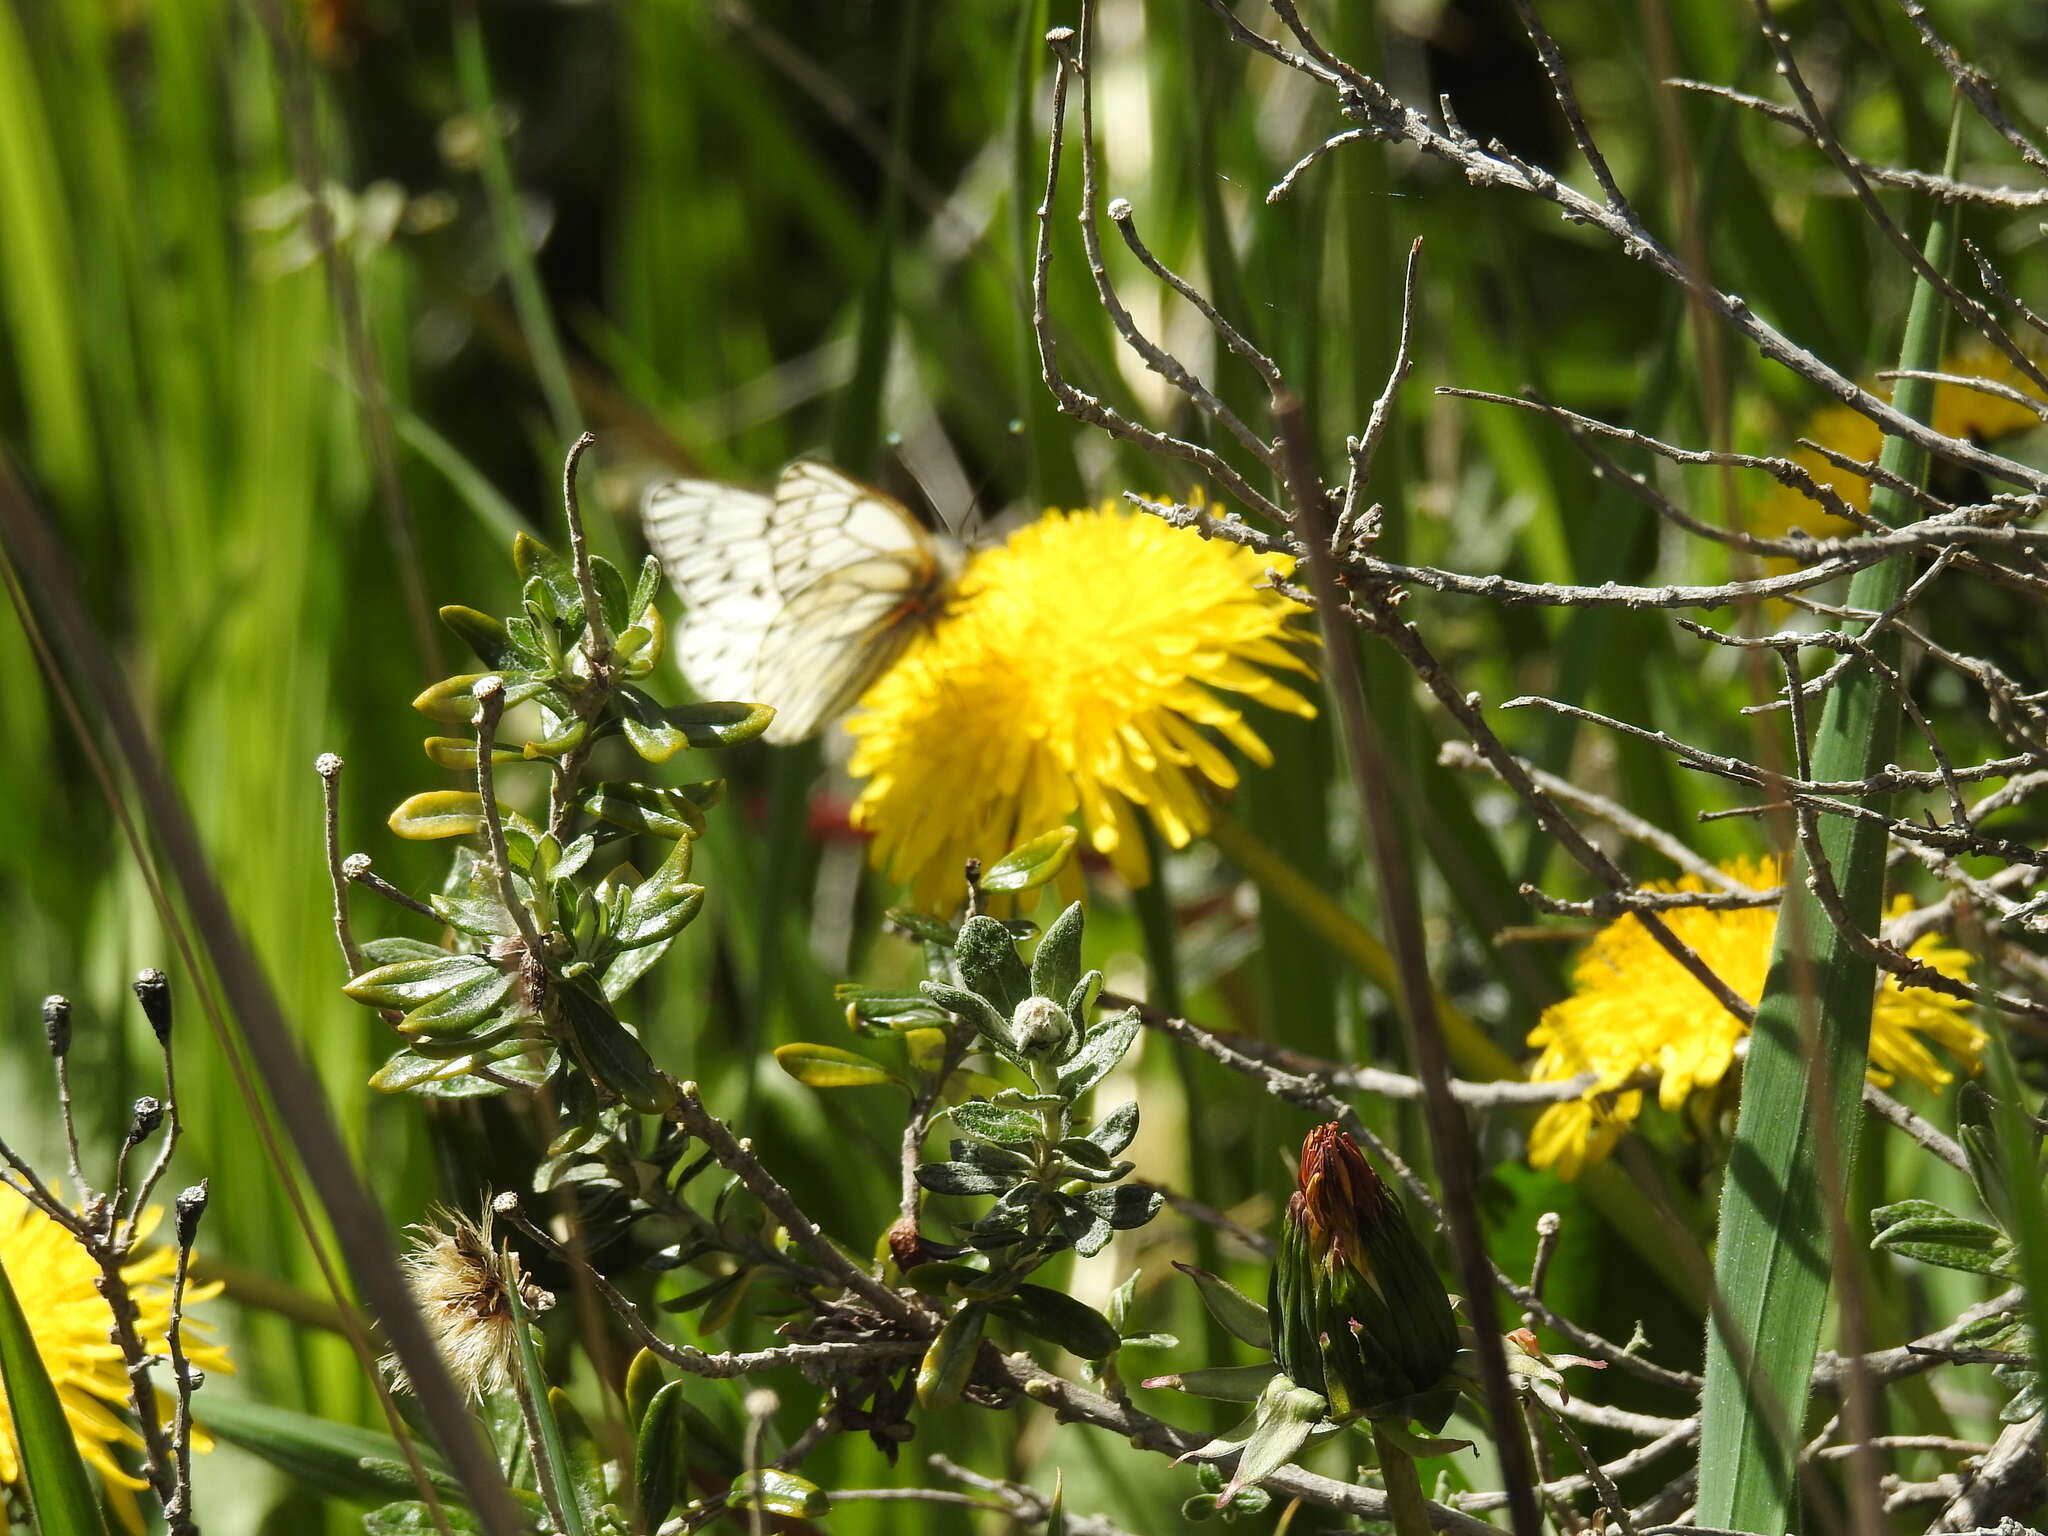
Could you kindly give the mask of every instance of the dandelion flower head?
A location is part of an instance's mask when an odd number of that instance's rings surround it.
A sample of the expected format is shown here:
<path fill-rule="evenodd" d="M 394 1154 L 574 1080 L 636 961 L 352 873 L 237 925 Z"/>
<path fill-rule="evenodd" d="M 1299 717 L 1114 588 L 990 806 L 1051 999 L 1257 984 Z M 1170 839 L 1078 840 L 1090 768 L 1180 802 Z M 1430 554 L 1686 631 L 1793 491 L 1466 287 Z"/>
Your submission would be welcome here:
<path fill-rule="evenodd" d="M 1313 674 L 1296 649 L 1298 605 L 1262 584 L 1266 571 L 1287 562 L 1108 506 L 1053 514 L 971 558 L 947 611 L 867 693 L 847 726 L 855 741 L 850 771 L 865 781 L 852 820 L 875 836 L 870 855 L 928 911 L 951 907 L 966 858 L 989 860 L 1076 817 L 1090 844 L 1132 885 L 1151 877 L 1138 811 L 1148 814 L 1167 844 L 1182 848 L 1210 824 L 1202 787 L 1234 788 L 1239 776 L 1224 743 L 1263 767 L 1272 755 L 1243 712 L 1247 700 L 1299 716 L 1314 715 L 1313 703 L 1275 673 Z"/>
<path fill-rule="evenodd" d="M 2035 411 L 2019 402 L 1958 384 L 1935 384 L 1931 426 L 1948 438 L 1991 444 L 2043 425 Z M 1782 538 L 1795 529 L 1820 539 L 1852 536 L 1857 530 L 1793 488 L 1777 483 L 1755 505 L 1751 531 L 1762 537 Z M 1884 434 L 1875 421 L 1846 405 L 1833 404 L 1816 411 L 1803 425 L 1799 435 L 1863 462 L 1875 462 L 1883 450 Z M 2041 392 L 2006 358 L 1983 349 L 1945 358 L 1938 371 L 2007 386 L 2038 398 Z M 1795 447 L 1788 455 L 1822 485 L 1831 485 L 1850 507 L 1867 512 L 1873 487 L 1870 480 L 1838 467 L 1810 447 Z"/>
<path fill-rule="evenodd" d="M 10 1186 L 0 1186 L 0 1263 L 17 1298 L 83 1460 L 99 1473 L 113 1508 L 126 1530 L 140 1532 L 144 1526 L 135 1494 L 149 1485 L 121 1466 L 115 1449 L 141 1451 L 144 1441 L 130 1419 L 130 1393 L 125 1361 L 111 1337 L 112 1309 L 95 1287 L 99 1268 L 67 1230 Z M 155 1354 L 166 1351 L 175 1252 L 163 1247 L 138 1250 L 122 1272 L 137 1312 L 135 1327 L 145 1347 Z M 207 1338 L 206 1325 L 193 1319 L 190 1308 L 220 1293 L 216 1282 L 186 1285 L 181 1343 L 189 1365 L 208 1374 L 233 1371 L 226 1347 Z M 15 1484 L 23 1474 L 16 1428 L 4 1394 L 0 1392 L 0 1484 Z M 139 1228 L 145 1237 L 159 1223 L 160 1210 L 146 1210 Z M 192 1443 L 195 1450 L 210 1450 L 211 1440 L 195 1426 Z M 168 1423 L 172 1403 L 159 1393 L 159 1414 Z"/>
<path fill-rule="evenodd" d="M 1593 1072 L 1595 1080 L 1579 1098 L 1548 1107 L 1531 1130 L 1529 1153 L 1531 1164 L 1574 1179 L 1582 1167 L 1605 1156 L 1638 1116 L 1648 1091 L 1667 1112 L 1680 1110 L 1694 1094 L 1717 1088 L 1734 1064 L 1747 1030 L 1630 914 L 1603 927 L 1575 963 L 1572 995 L 1547 1009 L 1527 1041 L 1541 1052 L 1528 1074 L 1534 1081 L 1558 1081 Z M 1921 988 L 1903 988 L 1887 974 L 1875 999 L 1870 1044 L 1870 1078 L 1882 1086 L 1901 1073 L 1937 1090 L 1954 1078 L 1929 1047 L 1940 1046 L 1968 1071 L 1976 1071 L 1986 1036 L 1969 1021 L 1967 1002 Z M 1729 909 L 1679 908 L 1661 914 L 1669 928 L 1738 995 L 1754 1003 L 1763 993 L 1777 921 L 1774 906 Z M 1970 956 L 1931 933 L 1914 941 L 1907 953 L 1946 975 L 1966 980 Z M 1776 859 L 1726 862 L 1723 871 L 1751 889 L 1770 889 L 1781 880 Z M 1675 882 L 1652 884 L 1651 890 L 1702 891 L 1708 886 L 1699 876 L 1689 875 Z M 1895 901 L 1894 912 L 1911 908 L 1910 897 Z"/>

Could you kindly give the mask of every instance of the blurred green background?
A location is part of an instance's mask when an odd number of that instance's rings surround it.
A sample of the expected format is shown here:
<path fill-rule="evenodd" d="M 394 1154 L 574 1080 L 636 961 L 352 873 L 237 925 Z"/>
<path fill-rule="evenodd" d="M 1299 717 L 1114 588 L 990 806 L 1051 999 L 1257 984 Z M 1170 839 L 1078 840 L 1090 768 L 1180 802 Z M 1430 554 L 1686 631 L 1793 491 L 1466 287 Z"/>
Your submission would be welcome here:
<path fill-rule="evenodd" d="M 1076 20 L 1072 4 L 671 0 L 461 7 L 366 0 L 13 0 L 0 8 L 0 440 L 67 536 L 95 613 L 140 691 L 225 882 L 394 1224 L 522 1176 L 532 1133 L 498 1107 L 423 1105 L 362 1087 L 387 1045 L 336 989 L 313 758 L 328 749 L 348 759 L 343 843 L 408 890 L 436 879 L 443 852 L 395 842 L 382 817 L 406 793 L 443 786 L 406 701 L 429 677 L 406 594 L 500 611 L 512 600 L 511 531 L 558 539 L 561 452 L 579 428 L 596 430 L 598 545 L 638 556 L 630 510 L 647 478 L 680 471 L 761 484 L 796 453 L 817 451 L 952 520 L 1190 487 L 1180 466 L 1147 462 L 1058 417 L 1037 381 L 1025 291 L 1049 108 L 1045 28 Z M 1725 555 L 1679 545 L 1528 414 L 1433 400 L 1432 385 L 1521 390 L 1691 444 L 1783 445 L 1814 401 L 1693 323 L 1678 295 L 1546 206 L 1477 191 L 1409 156 L 1350 146 L 1270 208 L 1263 194 L 1301 152 L 1340 127 L 1331 98 L 1235 46 L 1197 0 L 1105 0 L 1095 64 L 1105 194 L 1130 197 L 1148 242 L 1284 363 L 1333 463 L 1382 385 L 1408 242 L 1426 237 L 1418 368 L 1379 470 L 1391 549 L 1420 560 L 1544 579 L 1715 578 Z M 865 1249 L 894 1214 L 895 1099 L 797 1088 L 764 1054 L 783 1040 L 836 1037 L 835 978 L 909 976 L 916 957 L 877 929 L 889 893 L 865 876 L 827 753 L 752 748 L 723 760 L 735 783 L 698 863 L 712 900 L 631 1010 L 664 1065 L 698 1080 L 850 1247 Z M 1716 0 L 1591 0 L 1547 8 L 1617 174 L 1666 238 L 1835 366 L 1866 376 L 1894 354 L 1905 280 L 1817 154 L 1778 128 L 1655 83 L 1682 74 L 1768 93 L 1773 80 L 1745 8 Z M 1315 1055 L 1395 1063 L 1398 1030 L 1333 936 L 1333 911 L 1377 929 L 1325 724 L 1261 718 L 1279 764 L 1246 777 L 1228 838 L 1170 861 L 1162 891 L 1097 890 L 1088 935 L 1113 984 Z M 50 990 L 78 1000 L 84 1106 L 104 1149 L 156 1072 L 124 984 L 139 965 L 173 964 L 135 866 L 11 611 L 0 613 L 0 1123 L 45 1154 L 56 1133 L 35 1005 Z M 1510 1058 L 1562 981 L 1569 930 L 1522 942 L 1521 879 L 1574 895 L 1574 875 L 1493 788 L 1434 766 L 1440 725 L 1377 653 L 1369 658 L 1423 870 L 1438 983 Z M 1540 690 L 1740 753 L 1749 678 L 1654 616 L 1501 609 L 1418 596 L 1410 602 L 1438 650 L 1491 701 Z M 1582 175 L 1507 0 L 1306 5 L 1337 50 L 1538 163 Z M 1304 1122 L 1206 1063 L 1177 1063 L 1148 1043 L 1140 1172 L 1266 1227 Z M 252 1301 L 322 1287 L 217 1048 L 187 1006 L 185 1175 L 213 1178 L 205 1252 Z M 1556 1299 L 1621 1338 L 1640 1314 L 1660 1360 L 1695 1360 L 1694 1313 L 1576 1188 L 1528 1173 L 1510 1120 L 1488 1123 L 1489 1211 L 1502 1264 L 1522 1267 L 1537 1211 L 1567 1214 Z M 828 1486 L 918 1477 L 929 1450 L 1046 1485 L 1063 1465 L 1074 1507 L 1164 1532 L 1194 1480 L 1092 1432 L 958 1414 L 890 1471 L 853 1436 L 811 1466 Z M 1946 84 L 1887 0 L 1782 7 L 1849 141 L 1872 160 L 1937 164 Z M 396 547 L 290 142 L 289 90 L 262 18 L 285 20 L 391 419 L 416 569 Z M 1762 851 L 1747 823 L 1691 824 L 1725 795 L 1646 750 L 1531 715 L 1502 720 L 1516 748 L 1719 853 Z M 369 1411 L 368 1389 L 338 1339 L 258 1305 L 223 1303 L 243 1372 L 217 1388 L 344 1418 Z M 1052 307 L 1069 375 L 1130 412 L 1206 439 L 1206 429 L 1113 341 L 1080 260 L 1071 159 L 1058 213 Z M 1142 1266 L 1137 1320 L 1187 1342 L 1127 1364 L 1131 1376 L 1207 1359 L 1204 1322 L 1167 1260 L 1204 1254 L 1256 1290 L 1261 1268 L 1170 1215 L 1071 1276 L 1094 1300 Z M 2034 122 L 2048 99 L 2048 11 L 1956 0 L 1935 10 Z M 1258 421 L 1257 381 L 1116 250 L 1111 263 L 1134 314 Z M 226 1450 L 201 1465 L 210 1530 L 284 1529 L 318 1502 Z M 1652 1127 L 1633 1176 L 1700 1226 L 1701 1159 L 1671 1126 Z M 2031 299 L 2037 225 L 1972 213 L 1968 225 Z M 1948 618 L 2024 676 L 2040 645 L 1990 602 Z M 1664 477 L 1703 517 L 1740 521 L 1761 487 L 1709 474 Z M 967 1530 L 958 1512 L 847 1506 L 833 1531 Z M 1922 1272 L 1912 1293 L 1880 1274 L 1881 1302 L 1914 1319 L 1940 1313 Z M 2014 173 L 1976 131 L 1965 171 L 1996 183 Z M 1413 1155 L 1422 1139 L 1394 1107 L 1361 1106 Z M 1150 1409 L 1197 1424 L 1206 1406 L 1140 1392 Z M 363 906 L 363 932 L 405 931 L 402 916 Z M 789 1381 L 789 1423 L 803 1423 L 809 1389 Z"/>

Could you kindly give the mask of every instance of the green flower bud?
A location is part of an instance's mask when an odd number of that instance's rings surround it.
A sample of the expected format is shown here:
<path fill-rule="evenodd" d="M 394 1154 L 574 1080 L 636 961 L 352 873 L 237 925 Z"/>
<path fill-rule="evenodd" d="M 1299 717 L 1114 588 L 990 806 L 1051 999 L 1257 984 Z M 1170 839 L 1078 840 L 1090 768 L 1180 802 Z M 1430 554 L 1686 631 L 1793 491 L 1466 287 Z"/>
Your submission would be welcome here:
<path fill-rule="evenodd" d="M 1048 998 L 1029 995 L 1016 1006 L 1011 1022 L 1012 1048 L 1024 1055 L 1053 1053 L 1063 1049 L 1074 1033 L 1074 1026 L 1066 1010 Z"/>
<path fill-rule="evenodd" d="M 1276 1357 L 1288 1378 L 1329 1398 L 1333 1418 L 1382 1417 L 1420 1420 L 1433 1433 L 1445 1422 L 1458 1394 L 1450 1376 L 1458 1345 L 1457 1326 L 1445 1288 L 1397 1196 L 1383 1183 L 1349 1135 L 1333 1122 L 1313 1129 L 1303 1143 L 1298 1190 L 1290 1199 L 1269 1291 Z"/>

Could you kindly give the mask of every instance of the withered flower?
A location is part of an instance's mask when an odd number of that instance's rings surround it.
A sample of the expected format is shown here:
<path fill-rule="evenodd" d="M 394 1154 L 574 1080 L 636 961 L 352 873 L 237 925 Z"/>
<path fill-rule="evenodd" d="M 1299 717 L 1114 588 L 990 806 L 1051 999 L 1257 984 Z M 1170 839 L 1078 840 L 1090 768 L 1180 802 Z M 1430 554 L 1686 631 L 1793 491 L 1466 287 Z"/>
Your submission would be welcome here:
<path fill-rule="evenodd" d="M 1290 1381 L 1327 1397 L 1333 1417 L 1413 1418 L 1435 1433 L 1447 1419 L 1458 1392 L 1449 1374 L 1459 1346 L 1456 1323 L 1446 1291 L 1398 1196 L 1384 1184 L 1354 1141 L 1334 1122 L 1310 1130 L 1302 1147 L 1298 1190 L 1291 1196 L 1269 1290 L 1275 1354 Z"/>
<path fill-rule="evenodd" d="M 519 1343 L 508 1288 L 516 1284 L 526 1312 L 534 1315 L 553 1307 L 555 1296 L 535 1285 L 509 1250 L 501 1254 L 493 1241 L 489 1203 L 480 1223 L 457 1211 L 438 1207 L 427 1222 L 409 1228 L 414 1237 L 401 1262 L 405 1277 L 439 1352 L 460 1389 L 477 1398 L 506 1390 L 511 1383 Z M 409 1385 L 395 1356 L 382 1362 L 394 1385 L 405 1390 Z"/>

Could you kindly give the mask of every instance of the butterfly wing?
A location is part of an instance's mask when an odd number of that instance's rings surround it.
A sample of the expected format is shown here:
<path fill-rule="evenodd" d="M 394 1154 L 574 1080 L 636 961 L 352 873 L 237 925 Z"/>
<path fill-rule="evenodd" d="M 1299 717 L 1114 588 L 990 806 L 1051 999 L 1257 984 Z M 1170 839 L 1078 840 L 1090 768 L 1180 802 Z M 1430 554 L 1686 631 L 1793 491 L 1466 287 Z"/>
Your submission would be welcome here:
<path fill-rule="evenodd" d="M 687 607 L 677 659 L 700 695 L 767 702 L 778 710 L 765 738 L 776 743 L 803 740 L 852 703 L 908 643 L 911 623 L 946 577 L 937 546 L 903 507 L 822 464 L 802 460 L 785 470 L 772 499 L 702 481 L 675 482 L 650 489 L 642 510 L 648 538 Z"/>
<path fill-rule="evenodd" d="M 767 541 L 775 505 L 769 497 L 712 482 L 691 480 L 652 485 L 643 498 L 642 519 L 647 540 L 684 605 L 684 621 L 675 641 L 679 668 L 702 698 L 755 701 L 755 666 L 763 639 L 783 606 Z"/>

